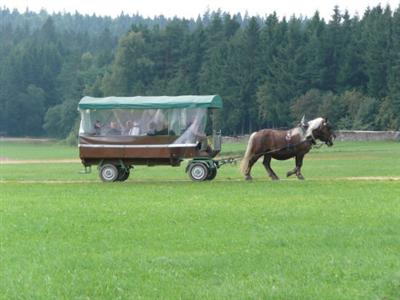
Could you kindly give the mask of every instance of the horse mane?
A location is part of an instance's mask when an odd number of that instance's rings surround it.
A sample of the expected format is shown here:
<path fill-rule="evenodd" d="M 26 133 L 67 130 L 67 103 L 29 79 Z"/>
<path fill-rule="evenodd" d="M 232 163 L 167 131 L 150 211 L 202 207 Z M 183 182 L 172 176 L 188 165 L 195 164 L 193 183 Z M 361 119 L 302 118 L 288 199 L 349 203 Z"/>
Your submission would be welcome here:
<path fill-rule="evenodd" d="M 318 129 L 324 121 L 325 120 L 321 117 L 314 119 L 308 122 L 308 127 L 306 132 L 305 135 L 306 138 L 314 135 L 311 133 L 316 129 Z"/>

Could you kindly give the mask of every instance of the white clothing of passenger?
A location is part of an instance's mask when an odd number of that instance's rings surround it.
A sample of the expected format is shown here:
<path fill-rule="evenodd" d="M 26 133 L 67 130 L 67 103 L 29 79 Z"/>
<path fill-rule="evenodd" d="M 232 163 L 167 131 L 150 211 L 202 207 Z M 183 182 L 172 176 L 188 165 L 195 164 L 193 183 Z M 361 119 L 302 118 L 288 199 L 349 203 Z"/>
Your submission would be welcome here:
<path fill-rule="evenodd" d="M 131 135 L 135 136 L 140 134 L 140 128 L 136 126 L 134 127 L 132 127 L 129 132 L 129 135 Z"/>

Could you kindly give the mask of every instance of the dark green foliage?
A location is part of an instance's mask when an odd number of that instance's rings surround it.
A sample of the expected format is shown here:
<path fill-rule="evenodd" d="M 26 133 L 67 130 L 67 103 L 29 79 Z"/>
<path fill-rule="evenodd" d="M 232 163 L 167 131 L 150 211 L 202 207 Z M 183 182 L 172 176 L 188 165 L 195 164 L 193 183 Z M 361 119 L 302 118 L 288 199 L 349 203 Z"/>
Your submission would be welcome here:
<path fill-rule="evenodd" d="M 391 18 L 392 13 L 388 7 L 384 10 L 379 5 L 366 13 L 361 23 L 362 27 L 362 40 L 364 51 L 363 55 L 365 64 L 365 71 L 368 77 L 367 88 L 368 94 L 373 97 L 385 97 L 387 94 L 387 76 L 390 67 L 389 62 L 391 47 L 390 43 L 391 35 Z"/>
<path fill-rule="evenodd" d="M 315 118 L 319 116 L 319 107 L 321 106 L 321 102 L 323 97 L 323 93 L 319 90 L 315 89 L 311 89 L 305 94 L 301 96 L 294 100 L 292 106 L 290 107 L 292 115 L 293 120 L 300 120 L 304 114 L 309 120 Z"/>
<path fill-rule="evenodd" d="M 45 11 L 20 13 L 0 8 L 0 134 L 37 136 L 46 135 L 64 138 L 70 135 L 72 141 L 76 133 L 78 116 L 75 105 L 83 95 L 101 96 L 207 94 L 220 94 L 224 100 L 224 110 L 214 114 L 213 121 L 226 134 L 241 134 L 267 127 L 289 127 L 297 123 L 304 113 L 308 118 L 328 116 L 337 128 L 372 129 L 400 129 L 400 10 L 377 6 L 367 10 L 362 17 L 352 17 L 335 6 L 330 20 L 320 19 L 318 12 L 310 19 L 297 18 L 279 19 L 275 13 L 262 18 L 228 14 L 220 11 L 209 12 L 195 20 L 157 18 L 145 19 L 138 15 L 130 16 L 122 14 L 117 18 L 86 16 L 78 14 L 49 14 Z"/>
<path fill-rule="evenodd" d="M 375 98 L 367 97 L 364 100 L 361 104 L 357 112 L 353 125 L 353 127 L 366 130 L 371 130 L 375 128 L 375 116 L 378 111 L 378 102 Z"/>

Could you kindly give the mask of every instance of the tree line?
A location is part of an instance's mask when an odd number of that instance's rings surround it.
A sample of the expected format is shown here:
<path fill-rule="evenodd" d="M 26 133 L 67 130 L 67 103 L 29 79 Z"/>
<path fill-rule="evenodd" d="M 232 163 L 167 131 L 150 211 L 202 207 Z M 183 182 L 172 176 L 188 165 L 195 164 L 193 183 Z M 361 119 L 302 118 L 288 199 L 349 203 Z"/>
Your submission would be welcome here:
<path fill-rule="evenodd" d="M 122 14 L 116 18 L 69 14 L 55 14 L 11 11 L 5 8 L 0 9 L 0 133 L 12 136 L 49 136 L 61 138 L 75 137 L 78 122 L 77 103 L 83 95 L 102 97 L 111 96 L 206 94 L 220 94 L 224 101 L 224 109 L 216 114 L 215 120 L 224 133 L 233 135 L 247 133 L 263 128 L 287 128 L 298 122 L 303 114 L 310 118 L 321 116 L 329 117 L 338 129 L 391 130 L 400 128 L 400 7 L 394 10 L 379 6 L 367 9 L 362 16 L 352 16 L 335 7 L 329 20 L 325 20 L 316 12 L 312 18 L 280 18 L 274 13 L 261 17 L 233 15 L 219 11 L 209 12 L 195 19 L 157 17 L 152 19 Z"/>

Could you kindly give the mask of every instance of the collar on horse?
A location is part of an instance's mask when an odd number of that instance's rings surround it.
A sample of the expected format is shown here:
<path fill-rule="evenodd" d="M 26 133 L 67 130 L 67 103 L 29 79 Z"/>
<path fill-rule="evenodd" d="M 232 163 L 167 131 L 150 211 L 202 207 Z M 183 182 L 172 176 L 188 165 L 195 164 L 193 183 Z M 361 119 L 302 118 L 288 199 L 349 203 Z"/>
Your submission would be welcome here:
<path fill-rule="evenodd" d="M 302 125 L 299 126 L 295 128 L 295 129 L 299 129 L 299 132 L 297 132 L 301 137 L 300 142 L 295 144 L 292 144 L 292 140 L 294 128 L 289 130 L 286 133 L 285 138 L 287 145 L 285 148 L 291 148 L 297 146 L 306 142 L 308 142 L 313 145 L 316 145 L 317 141 L 317 140 L 314 135 L 312 130 L 310 131 L 308 135 L 307 134 L 307 130 L 308 128 Z"/>
<path fill-rule="evenodd" d="M 312 143 L 310 144 L 316 145 L 317 139 L 316 141 L 315 135 L 314 137 L 312 130 L 309 136 L 306 136 L 306 140 L 308 140 Z"/>

